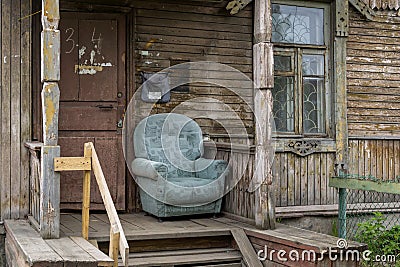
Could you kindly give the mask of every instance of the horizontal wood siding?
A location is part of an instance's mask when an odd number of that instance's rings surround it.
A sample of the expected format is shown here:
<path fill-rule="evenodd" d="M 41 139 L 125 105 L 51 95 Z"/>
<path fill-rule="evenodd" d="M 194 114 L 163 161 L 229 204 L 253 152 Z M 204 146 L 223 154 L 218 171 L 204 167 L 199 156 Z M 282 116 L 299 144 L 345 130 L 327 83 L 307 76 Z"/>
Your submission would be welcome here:
<path fill-rule="evenodd" d="M 21 218 L 28 214 L 29 206 L 29 156 L 28 151 L 24 146 L 24 142 L 31 138 L 31 38 L 31 17 L 27 16 L 31 14 L 31 1 L 21 0 L 14 1 L 8 0 L 2 0 L 0 6 L 0 33 L 1 39 L 0 50 L 1 66 L 0 64 L 1 82 L 0 114 L 1 120 L 0 136 L 1 140 L 0 155 L 0 188 L 1 216 L 0 220 L 11 218 Z"/>
<path fill-rule="evenodd" d="M 203 61 L 212 61 L 225 64 L 238 69 L 251 78 L 252 74 L 252 10 L 250 5 L 237 16 L 231 16 L 225 8 L 226 3 L 204 2 L 175 2 L 135 1 L 135 49 L 136 89 L 142 84 L 139 72 L 156 72 L 169 67 L 177 63 Z M 170 102 L 163 104 L 156 104 L 151 113 L 170 112 L 179 105 L 180 113 L 187 114 L 191 117 L 207 114 L 211 112 L 222 121 L 218 122 L 207 119 L 197 119 L 203 130 L 210 135 L 227 136 L 227 132 L 224 127 L 237 127 L 236 122 L 230 118 L 220 105 L 211 104 L 204 100 L 195 100 L 196 104 L 190 103 L 191 99 L 198 97 L 213 98 L 226 104 L 242 118 L 248 133 L 253 134 L 253 118 L 251 110 L 237 95 L 227 89 L 213 85 L 202 83 L 192 83 L 189 87 L 189 93 L 172 92 Z M 141 117 L 149 113 L 149 105 L 145 106 L 137 95 L 135 106 L 137 110 L 141 109 Z M 216 81 L 232 79 L 229 73 L 215 71 L 211 74 L 216 76 Z M 252 88 L 240 88 L 247 101 L 252 102 L 253 94 Z"/>
<path fill-rule="evenodd" d="M 396 24 L 368 21 L 352 7 L 350 10 L 350 24 L 347 51 L 348 106 L 348 120 L 349 136 L 384 136 L 398 138 L 400 137 L 400 100 L 400 60 L 399 56 L 400 24 Z"/>

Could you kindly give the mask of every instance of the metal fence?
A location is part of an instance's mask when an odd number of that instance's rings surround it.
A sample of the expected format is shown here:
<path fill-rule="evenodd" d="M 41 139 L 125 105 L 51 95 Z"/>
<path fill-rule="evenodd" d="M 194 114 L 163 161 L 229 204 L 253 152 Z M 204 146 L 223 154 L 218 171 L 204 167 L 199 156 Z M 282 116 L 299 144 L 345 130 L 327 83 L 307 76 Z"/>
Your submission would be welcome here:
<path fill-rule="evenodd" d="M 356 240 L 357 232 L 361 223 L 371 220 L 375 216 L 376 212 L 380 212 L 382 214 L 383 224 L 386 229 L 389 229 L 396 225 L 400 225 L 400 194 L 395 194 L 380 192 L 347 189 L 346 203 L 346 219 L 345 223 L 346 231 L 346 239 L 352 240 Z"/>
<path fill-rule="evenodd" d="M 400 186 L 399 179 L 388 181 L 383 181 L 371 176 L 359 176 L 348 175 L 331 178 L 330 185 L 339 188 L 339 237 L 351 240 L 355 240 L 360 224 L 369 220 L 375 216 L 377 212 L 382 213 L 382 223 L 385 229 L 389 229 L 396 225 L 400 225 Z"/>

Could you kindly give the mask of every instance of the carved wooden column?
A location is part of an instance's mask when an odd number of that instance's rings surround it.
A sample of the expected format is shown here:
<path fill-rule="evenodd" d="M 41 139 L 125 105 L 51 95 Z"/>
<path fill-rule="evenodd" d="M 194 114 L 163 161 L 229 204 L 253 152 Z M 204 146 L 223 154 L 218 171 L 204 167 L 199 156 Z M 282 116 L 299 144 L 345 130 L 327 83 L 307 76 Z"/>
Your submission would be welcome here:
<path fill-rule="evenodd" d="M 41 96 L 43 116 L 43 144 L 41 158 L 40 204 L 40 233 L 43 238 L 59 238 L 60 212 L 60 178 L 59 173 L 54 172 L 54 158 L 60 156 L 60 148 L 57 144 L 58 140 L 58 122 L 59 100 L 60 94 L 58 84 L 60 77 L 60 33 L 58 29 L 59 17 L 59 0 L 42 0 L 42 24 L 43 30 L 41 34 L 41 78 L 43 85 Z"/>
<path fill-rule="evenodd" d="M 254 92 L 254 108 L 256 120 L 255 139 L 256 150 L 255 153 L 256 179 L 261 182 L 261 186 L 256 190 L 255 217 L 256 226 L 263 229 L 275 229 L 275 203 L 273 193 L 272 164 L 270 155 L 274 152 L 270 143 L 272 131 L 272 97 L 270 89 L 273 88 L 274 83 L 273 68 L 273 47 L 271 43 L 271 5 L 270 0 L 255 0 L 254 21 L 254 37 L 255 43 L 253 46 L 253 77 L 255 85 Z"/>

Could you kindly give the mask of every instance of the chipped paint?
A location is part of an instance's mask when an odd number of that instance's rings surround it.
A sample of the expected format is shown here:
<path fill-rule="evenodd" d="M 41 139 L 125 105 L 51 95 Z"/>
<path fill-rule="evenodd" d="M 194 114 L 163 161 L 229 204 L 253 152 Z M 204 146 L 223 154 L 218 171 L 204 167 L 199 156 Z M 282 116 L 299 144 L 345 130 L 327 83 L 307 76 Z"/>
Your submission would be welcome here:
<path fill-rule="evenodd" d="M 85 53 L 86 47 L 84 46 L 83 45 L 81 49 L 79 49 L 79 59 L 81 59 L 81 58 Z"/>
<path fill-rule="evenodd" d="M 94 58 L 96 53 L 93 49 L 90 54 L 90 64 L 93 65 L 94 63 Z"/>
<path fill-rule="evenodd" d="M 53 99 L 49 96 L 45 98 L 45 104 L 47 108 L 45 109 L 46 115 L 46 123 L 45 127 L 46 131 L 48 130 L 50 125 L 52 124 L 56 111 Z"/>
<path fill-rule="evenodd" d="M 148 41 L 145 46 L 145 49 L 149 49 L 154 43 L 158 41 L 157 39 L 152 39 Z"/>
<path fill-rule="evenodd" d="M 75 65 L 74 70 L 74 72 L 80 75 L 93 75 L 104 70 L 102 69 L 105 67 L 111 67 L 113 66 L 111 62 L 107 62 L 105 63 L 96 63 L 92 65 Z"/>
<path fill-rule="evenodd" d="M 93 75 L 97 73 L 97 72 L 101 72 L 103 69 L 103 67 L 102 66 L 86 65 L 75 65 L 75 73 L 77 73 L 81 75 L 90 74 L 88 75 Z"/>

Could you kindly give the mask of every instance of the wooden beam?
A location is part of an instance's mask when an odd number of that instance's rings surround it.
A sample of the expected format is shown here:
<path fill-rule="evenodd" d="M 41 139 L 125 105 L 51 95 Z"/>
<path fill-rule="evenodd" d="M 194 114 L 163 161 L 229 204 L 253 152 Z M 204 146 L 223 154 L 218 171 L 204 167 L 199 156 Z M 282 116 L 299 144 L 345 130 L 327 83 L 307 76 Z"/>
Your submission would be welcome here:
<path fill-rule="evenodd" d="M 393 183 L 382 181 L 376 181 L 356 179 L 348 178 L 344 178 L 332 177 L 329 181 L 329 186 L 334 187 L 346 189 L 360 190 L 369 191 L 374 191 L 378 192 L 396 194 L 400 194 L 400 183 Z"/>
<path fill-rule="evenodd" d="M 54 158 L 54 170 L 57 171 L 90 171 L 91 169 L 91 158 L 89 157 L 57 157 L 59 158 Z"/>
<path fill-rule="evenodd" d="M 246 264 L 246 266 L 257 267 L 262 267 L 263 265 L 258 258 L 253 246 L 252 245 L 243 229 L 233 229 L 231 230 L 232 236 L 233 236 L 235 241 L 238 246 L 241 253 L 244 261 Z"/>
<path fill-rule="evenodd" d="M 41 41 L 42 39 L 41 46 L 41 78 L 42 82 L 47 81 L 60 81 L 60 31 L 53 29 L 44 29 L 41 34 Z"/>
<path fill-rule="evenodd" d="M 92 169 L 96 179 L 103 201 L 110 223 L 112 227 L 117 226 L 119 231 L 120 238 L 119 239 L 119 249 L 122 260 L 125 266 L 128 266 L 129 256 L 129 246 L 127 241 L 120 221 L 116 210 L 110 193 L 108 188 L 107 183 L 98 158 L 96 151 L 95 151 L 93 143 L 90 142 L 85 144 L 85 146 L 90 146 L 92 153 Z"/>
<path fill-rule="evenodd" d="M 57 29 L 58 27 L 59 22 L 60 18 L 59 7 L 59 0 L 42 0 L 42 25 L 44 29 Z"/>
<path fill-rule="evenodd" d="M 113 259 L 114 260 L 113 267 L 118 267 L 118 257 L 119 245 L 120 233 L 118 229 L 116 229 L 112 226 L 111 226 L 110 230 L 110 234 L 109 253 L 109 257 Z"/>
<path fill-rule="evenodd" d="M 60 79 L 60 32 L 58 31 L 59 15 L 59 4 L 58 0 L 42 0 L 42 24 L 43 30 L 41 36 L 41 79 L 43 83 L 42 95 L 43 139 L 44 145 L 42 149 L 41 167 L 40 196 L 40 217 L 39 221 L 41 237 L 46 238 L 59 238 L 60 218 L 60 174 L 54 170 L 54 158 L 60 157 L 60 148 L 57 144 L 58 140 L 58 119 L 60 94 L 57 81 Z"/>
<path fill-rule="evenodd" d="M 273 60 L 273 44 L 266 42 L 258 43 L 253 45 L 253 57 L 254 79 L 255 87 L 261 89 L 270 88 L 274 88 Z"/>
<path fill-rule="evenodd" d="M 349 21 L 348 14 L 348 1 L 335 1 L 336 9 L 336 17 L 335 19 L 336 23 L 335 28 L 336 32 L 336 36 L 339 36 L 344 37 L 348 36 Z"/>
<path fill-rule="evenodd" d="M 334 43 L 334 69 L 333 74 L 336 92 L 335 93 L 335 107 L 336 115 L 335 113 L 336 137 L 336 164 L 337 168 L 336 172 L 346 172 L 348 161 L 348 138 L 347 115 L 347 73 L 346 64 L 347 34 L 343 32 L 340 29 L 336 31 L 336 35 Z M 336 16 L 345 20 L 348 20 L 348 10 L 348 5 L 342 3 L 336 5 Z"/>
<path fill-rule="evenodd" d="M 53 159 L 60 156 L 60 146 L 43 146 L 41 152 L 41 167 L 40 194 L 40 218 L 39 222 L 40 226 L 40 233 L 43 238 L 59 238 L 60 218 L 60 174 L 54 171 L 54 163 Z"/>
<path fill-rule="evenodd" d="M 87 241 L 89 237 L 89 233 L 90 211 L 90 186 L 91 174 L 91 170 L 87 170 L 84 172 L 83 185 L 83 191 L 82 212 L 82 235 Z M 92 157 L 92 151 L 90 145 L 86 144 L 84 146 L 84 157 Z M 90 162 L 91 164 L 91 159 Z"/>
<path fill-rule="evenodd" d="M 256 43 L 253 46 L 253 74 L 255 87 L 254 92 L 255 135 L 255 169 L 254 171 L 256 188 L 255 197 L 255 220 L 256 226 L 262 229 L 275 229 L 275 206 L 272 183 L 273 183 L 272 174 L 272 166 L 271 157 L 274 153 L 272 145 L 272 119 L 273 121 L 272 109 L 273 101 L 270 89 L 274 87 L 273 70 L 273 47 L 271 43 L 272 25 L 271 8 L 271 4 L 270 0 L 255 0 L 254 17 L 254 38 Z"/>
<path fill-rule="evenodd" d="M 41 94 L 42 100 L 43 122 L 43 139 L 44 145 L 48 145 L 53 146 L 57 145 L 58 139 L 58 123 L 59 101 L 60 93 L 59 88 L 57 83 L 53 82 L 45 82 L 43 85 L 43 89 Z"/>
<path fill-rule="evenodd" d="M 254 7 L 254 40 L 255 44 L 265 42 L 270 42 L 271 40 L 272 33 L 271 10 L 271 4 L 270 0 L 255 0 Z"/>

